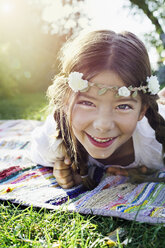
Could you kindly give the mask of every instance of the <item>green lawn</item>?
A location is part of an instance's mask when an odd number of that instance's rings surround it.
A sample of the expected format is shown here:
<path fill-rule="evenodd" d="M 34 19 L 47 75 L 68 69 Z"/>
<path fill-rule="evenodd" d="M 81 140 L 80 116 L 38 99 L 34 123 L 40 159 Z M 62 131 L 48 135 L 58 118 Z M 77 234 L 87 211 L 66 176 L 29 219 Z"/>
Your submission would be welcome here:
<path fill-rule="evenodd" d="M 122 227 L 127 233 L 125 238 L 128 238 L 131 242 L 124 247 L 131 248 L 165 248 L 165 240 L 164 235 L 165 231 L 165 227 L 158 225 L 153 225 L 143 224 L 110 217 L 94 216 L 87 216 L 74 213 L 65 213 L 60 210 L 56 211 L 41 209 L 36 209 L 32 207 L 27 207 L 29 208 L 14 205 L 8 202 L 4 202 L 0 201 L 0 247 L 22 247 L 26 248 L 35 247 L 51 248 L 55 247 L 62 248 L 92 248 L 113 247 L 107 243 L 107 236 L 118 227 Z M 43 94 L 35 94 L 27 95 L 25 94 L 20 96 L 15 96 L 14 98 L 5 100 L 0 100 L 0 119 L 19 119 L 21 118 L 42 120 L 46 117 L 43 110 L 46 105 L 46 100 Z M 122 238 L 118 237 L 118 243 L 116 247 L 122 248 Z"/>
<path fill-rule="evenodd" d="M 7 99 L 1 99 L 0 102 L 0 119 L 30 119 L 43 120 L 44 118 L 44 109 L 47 104 L 47 100 L 44 93 L 43 94 L 39 93 L 35 94 L 23 94 L 17 95 L 11 98 Z"/>

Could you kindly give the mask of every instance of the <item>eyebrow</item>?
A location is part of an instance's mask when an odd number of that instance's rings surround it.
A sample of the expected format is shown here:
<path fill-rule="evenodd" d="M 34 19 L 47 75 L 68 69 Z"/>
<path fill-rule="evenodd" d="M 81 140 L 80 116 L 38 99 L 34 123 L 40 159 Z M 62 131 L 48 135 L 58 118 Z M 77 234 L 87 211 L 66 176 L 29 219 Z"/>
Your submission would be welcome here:
<path fill-rule="evenodd" d="M 85 97 L 92 100 L 96 100 L 96 98 L 92 96 L 90 96 L 86 93 L 83 92 L 82 94 L 80 91 L 79 96 L 82 97 L 80 96 Z"/>
<path fill-rule="evenodd" d="M 123 98 L 117 99 L 117 102 L 121 102 L 125 101 L 129 102 L 133 102 L 137 103 L 138 102 L 135 98 L 131 97 L 133 98 Z"/>

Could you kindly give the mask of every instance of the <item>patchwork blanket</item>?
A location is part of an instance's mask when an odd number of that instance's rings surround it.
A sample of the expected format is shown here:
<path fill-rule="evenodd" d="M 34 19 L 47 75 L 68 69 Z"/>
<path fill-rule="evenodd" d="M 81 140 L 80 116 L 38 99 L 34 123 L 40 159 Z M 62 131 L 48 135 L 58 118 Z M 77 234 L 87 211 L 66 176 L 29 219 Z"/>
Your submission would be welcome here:
<path fill-rule="evenodd" d="M 29 120 L 12 120 L 8 121 L 0 121 L 0 200 L 8 200 L 14 203 L 18 203 L 24 205 L 31 205 L 42 208 L 55 209 L 61 208 L 65 211 L 73 211 L 85 214 L 89 214 L 119 217 L 130 220 L 135 220 L 140 222 L 155 223 L 165 223 L 165 184 L 161 183 L 142 183 L 138 185 L 132 184 L 128 182 L 128 178 L 121 176 L 111 176 L 103 178 L 99 185 L 93 191 L 87 191 L 82 185 L 66 190 L 59 187 L 52 173 L 52 168 L 44 167 L 34 163 L 30 159 L 29 146 L 30 148 L 30 135 L 33 129 L 37 126 L 42 125 L 42 122 Z M 165 170 L 159 173 L 159 177 L 165 177 Z"/>

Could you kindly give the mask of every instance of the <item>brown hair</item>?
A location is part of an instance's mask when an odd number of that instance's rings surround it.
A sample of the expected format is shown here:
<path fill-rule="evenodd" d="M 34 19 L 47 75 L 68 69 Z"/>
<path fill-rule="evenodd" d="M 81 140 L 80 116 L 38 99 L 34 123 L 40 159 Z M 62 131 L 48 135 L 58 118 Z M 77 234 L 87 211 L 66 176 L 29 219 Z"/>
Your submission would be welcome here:
<path fill-rule="evenodd" d="M 96 31 L 90 32 L 82 37 L 81 36 L 74 40 L 65 44 L 61 52 L 60 57 L 61 65 L 60 70 L 60 74 L 56 76 L 53 85 L 49 87 L 49 92 L 51 100 L 55 107 L 55 118 L 57 122 L 66 147 L 67 152 L 79 169 L 82 176 L 86 174 L 88 170 L 86 165 L 87 157 L 87 153 L 82 146 L 76 139 L 73 134 L 70 121 L 66 117 L 64 107 L 71 95 L 71 91 L 66 82 L 69 74 L 74 71 L 81 72 L 83 73 L 83 78 L 89 80 L 104 70 L 111 70 L 118 74 L 127 86 L 132 85 L 134 87 L 147 84 L 146 80 L 147 76 L 151 76 L 151 69 L 147 51 L 143 43 L 133 34 L 129 32 L 123 32 L 118 34 L 112 31 L 105 30 Z M 156 138 L 163 146 L 163 154 L 165 150 L 165 121 L 162 116 L 158 112 L 158 106 L 156 101 L 159 97 L 148 94 L 144 94 L 140 92 L 140 95 L 143 103 L 148 106 L 148 109 L 146 115 L 151 126 L 155 131 Z M 76 95 L 75 93 L 71 105 L 73 106 Z M 69 111 L 72 112 L 72 106 Z M 84 181 L 88 181 L 87 177 Z"/>

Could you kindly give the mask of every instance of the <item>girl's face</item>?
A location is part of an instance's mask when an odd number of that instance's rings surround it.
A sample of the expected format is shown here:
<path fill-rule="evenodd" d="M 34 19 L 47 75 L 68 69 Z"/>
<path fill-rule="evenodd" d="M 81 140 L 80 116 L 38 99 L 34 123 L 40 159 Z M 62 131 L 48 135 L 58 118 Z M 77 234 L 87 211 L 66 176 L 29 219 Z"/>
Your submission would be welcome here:
<path fill-rule="evenodd" d="M 103 159 L 108 158 L 118 149 L 125 143 L 129 141 L 136 127 L 138 121 L 141 120 L 144 115 L 145 111 L 141 111 L 142 108 L 140 96 L 133 98 L 131 96 L 127 97 L 116 97 L 114 93 L 109 90 L 104 94 L 100 96 L 98 94 L 98 89 L 96 86 L 92 86 L 88 91 L 83 93 L 79 93 L 75 101 L 72 111 L 71 117 L 73 133 L 89 154 L 94 158 L 99 159 Z M 103 71 L 89 81 L 92 82 L 102 84 L 109 86 L 117 86 L 121 87 L 125 85 L 121 78 L 115 73 L 111 71 Z"/>

